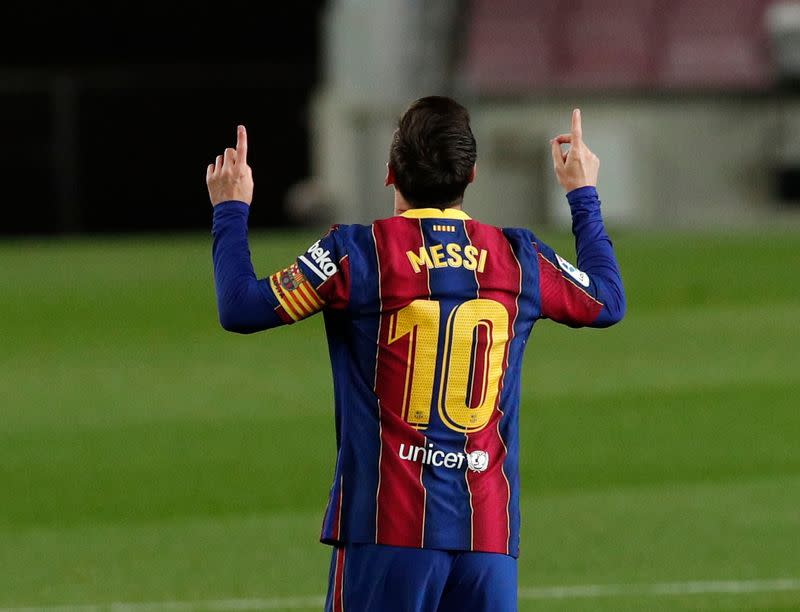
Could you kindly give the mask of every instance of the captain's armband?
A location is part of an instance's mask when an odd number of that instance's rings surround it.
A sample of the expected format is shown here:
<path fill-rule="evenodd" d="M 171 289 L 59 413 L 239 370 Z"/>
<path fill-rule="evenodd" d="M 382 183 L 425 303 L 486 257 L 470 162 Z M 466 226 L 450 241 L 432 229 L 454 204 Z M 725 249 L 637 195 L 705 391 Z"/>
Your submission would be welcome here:
<path fill-rule="evenodd" d="M 295 263 L 271 275 L 269 285 L 279 304 L 278 311 L 282 318 L 289 324 L 311 316 L 322 310 L 325 303 L 298 265 Z"/>

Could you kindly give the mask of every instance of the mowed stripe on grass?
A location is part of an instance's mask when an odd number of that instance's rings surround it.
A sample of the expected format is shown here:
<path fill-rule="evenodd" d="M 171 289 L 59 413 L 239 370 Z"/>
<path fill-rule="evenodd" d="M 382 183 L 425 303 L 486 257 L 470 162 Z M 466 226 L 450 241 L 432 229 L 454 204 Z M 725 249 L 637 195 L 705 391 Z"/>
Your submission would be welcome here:
<path fill-rule="evenodd" d="M 556 600 L 634 597 L 671 597 L 691 595 L 722 594 L 780 593 L 800 590 L 800 579 L 783 578 L 768 580 L 733 581 L 707 581 L 639 584 L 577 585 L 542 587 L 524 587 L 520 590 L 519 599 L 524 602 L 528 600 Z M 193 610 L 215 612 L 239 610 L 283 610 L 318 609 L 325 604 L 325 596 L 306 596 L 302 597 L 262 598 L 219 600 L 142 602 L 115 602 L 108 604 L 58 605 L 33 607 L 0 608 L 0 612 L 111 612 L 189 611 Z"/>

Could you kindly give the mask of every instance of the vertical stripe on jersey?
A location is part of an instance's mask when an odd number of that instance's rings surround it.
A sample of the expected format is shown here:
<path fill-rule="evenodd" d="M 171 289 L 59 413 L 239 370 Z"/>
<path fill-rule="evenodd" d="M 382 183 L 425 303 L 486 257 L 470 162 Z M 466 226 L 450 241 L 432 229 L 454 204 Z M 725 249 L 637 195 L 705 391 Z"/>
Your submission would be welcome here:
<path fill-rule="evenodd" d="M 385 544 L 403 546 L 424 546 L 426 492 L 422 480 L 423 462 L 400 458 L 409 455 L 411 448 L 426 448 L 426 437 L 407 422 L 408 389 L 415 375 L 414 350 L 417 343 L 430 343 L 429 339 L 417 337 L 417 328 L 404 335 L 396 336 L 397 312 L 415 300 L 429 298 L 428 271 L 424 267 L 415 273 L 406 256 L 406 250 L 419 250 L 423 243 L 418 220 L 394 218 L 373 224 L 376 249 L 379 256 L 381 316 L 375 386 L 380 405 L 381 443 L 377 500 L 376 541 Z"/>
<path fill-rule="evenodd" d="M 342 261 L 349 262 L 359 274 L 351 278 L 350 310 L 366 314 L 354 318 L 349 311 L 330 308 L 324 310 L 325 327 L 332 368 L 334 387 L 337 458 L 335 474 L 323 525 L 321 541 L 331 544 L 354 541 L 372 541 L 375 533 L 376 494 L 378 486 L 378 462 L 380 443 L 378 407 L 373 385 L 379 322 L 378 267 L 372 234 L 368 225 L 347 233 L 348 257 Z"/>
<path fill-rule="evenodd" d="M 526 341 L 536 320 L 539 316 L 539 267 L 536 262 L 538 258 L 528 235 L 515 229 L 503 230 L 507 238 L 513 247 L 515 256 L 522 272 L 522 292 L 518 300 L 519 312 L 515 325 L 515 341 L 510 345 L 508 370 L 506 374 L 506 382 L 500 400 L 502 406 L 506 407 L 506 413 L 501 426 L 501 434 L 506 444 L 508 453 L 505 466 L 511 486 L 509 555 L 519 555 L 520 521 L 519 499 L 520 495 L 519 476 L 519 407 L 522 364 Z"/>
<path fill-rule="evenodd" d="M 439 404 L 447 390 L 447 371 L 445 366 L 454 360 L 445 341 L 447 334 L 447 324 L 453 311 L 463 303 L 476 298 L 478 287 L 474 272 L 460 265 L 446 265 L 437 267 L 435 262 L 429 273 L 431 298 L 438 302 L 440 310 L 440 329 L 437 347 L 437 360 L 430 425 L 427 433 L 429 442 L 433 442 L 435 449 L 447 453 L 464 453 L 465 443 L 465 434 L 444 423 L 439 413 Z M 439 548 L 450 548 L 454 542 L 464 549 L 470 548 L 471 530 L 471 512 L 469 486 L 465 474 L 467 469 L 465 460 L 457 469 L 426 464 L 423 479 L 428 495 L 428 502 L 426 510 L 426 547 Z M 453 257 L 446 251 L 449 244 L 459 244 L 461 254 L 469 243 L 463 221 L 450 222 L 446 225 L 440 225 L 437 219 L 426 219 L 421 221 L 427 251 L 435 250 L 446 254 L 447 259 Z M 466 397 L 468 389 L 454 389 L 453 393 Z"/>
<path fill-rule="evenodd" d="M 372 224 L 371 231 L 376 261 L 376 270 L 378 293 L 378 330 L 376 335 L 375 350 L 375 363 L 373 381 L 373 392 L 377 392 L 378 368 L 380 349 L 381 327 L 383 307 L 381 289 L 381 267 L 380 254 L 378 248 L 378 242 L 375 233 L 375 224 Z M 376 544 L 378 542 L 379 520 L 380 506 L 379 501 L 381 486 L 381 461 L 383 450 L 382 411 L 379 397 L 377 401 L 378 415 L 379 437 L 378 468 L 377 466 L 378 477 L 377 486 L 375 492 L 375 513 L 374 520 L 375 526 L 374 531 Z"/>
<path fill-rule="evenodd" d="M 334 534 L 334 538 L 338 541 L 341 537 L 341 527 L 342 511 L 343 489 L 343 476 L 340 476 L 339 483 L 338 503 L 336 506 L 336 510 L 334 519 L 333 524 Z"/>
<path fill-rule="evenodd" d="M 489 456 L 489 467 L 483 472 L 468 471 L 467 476 L 470 487 L 473 511 L 472 526 L 472 548 L 478 550 L 488 550 L 508 553 L 510 532 L 509 504 L 511 499 L 511 492 L 504 465 L 508 451 L 500 431 L 500 421 L 503 416 L 500 400 L 507 371 L 510 347 L 514 339 L 514 326 L 518 313 L 518 299 L 521 289 L 521 270 L 511 246 L 500 229 L 471 221 L 466 223 L 468 235 L 473 245 L 490 253 L 483 271 L 476 274 L 479 286 L 477 297 L 497 301 L 506 308 L 509 316 L 508 341 L 505 348 L 503 374 L 499 382 L 500 391 L 495 409 L 486 427 L 479 431 L 467 434 L 466 452 L 485 451 Z"/>

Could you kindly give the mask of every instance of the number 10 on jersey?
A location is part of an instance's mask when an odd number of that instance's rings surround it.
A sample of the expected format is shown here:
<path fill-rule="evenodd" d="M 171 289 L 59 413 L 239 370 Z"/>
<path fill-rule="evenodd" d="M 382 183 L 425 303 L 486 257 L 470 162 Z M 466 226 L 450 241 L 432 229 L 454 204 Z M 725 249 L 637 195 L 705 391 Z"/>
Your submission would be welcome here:
<path fill-rule="evenodd" d="M 439 302 L 430 300 L 415 300 L 392 315 L 389 320 L 388 345 L 392 344 L 403 338 L 408 338 L 408 350 L 401 408 L 403 418 L 416 429 L 425 429 L 429 426 L 432 404 L 436 404 L 442 422 L 451 429 L 462 432 L 477 432 L 487 425 L 494 409 L 500 389 L 506 345 L 508 341 L 508 312 L 502 304 L 493 300 L 478 298 L 461 303 L 452 310 L 446 320 L 442 320 Z M 440 371 L 437 395 L 434 399 L 437 365 Z M 444 325 L 442 349 L 439 350 L 440 325 Z"/>

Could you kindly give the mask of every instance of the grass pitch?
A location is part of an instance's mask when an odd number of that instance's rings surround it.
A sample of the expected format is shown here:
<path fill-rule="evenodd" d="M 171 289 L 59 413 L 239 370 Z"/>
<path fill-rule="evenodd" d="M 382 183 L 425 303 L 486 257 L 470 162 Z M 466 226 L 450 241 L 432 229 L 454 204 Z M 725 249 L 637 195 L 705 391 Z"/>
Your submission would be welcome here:
<path fill-rule="evenodd" d="M 329 549 L 317 541 L 334 459 L 331 379 L 321 317 L 250 337 L 225 333 L 216 322 L 209 235 L 201 236 L 0 242 L 0 608 L 147 602 L 243 600 L 254 609 L 283 597 L 315 597 L 325 593 Z M 540 587 L 580 585 L 649 585 L 668 582 L 800 580 L 800 233 L 764 231 L 710 235 L 613 232 L 630 303 L 626 320 L 609 330 L 574 330 L 543 321 L 534 328 L 523 374 L 521 610 L 800 610 L 800 589 L 718 594 L 712 592 L 663 594 L 638 590 L 584 597 L 544 597 Z M 250 246 L 260 276 L 286 264 L 317 237 L 317 233 L 254 233 Z M 540 236 L 574 261 L 570 236 L 539 231 Z"/>

